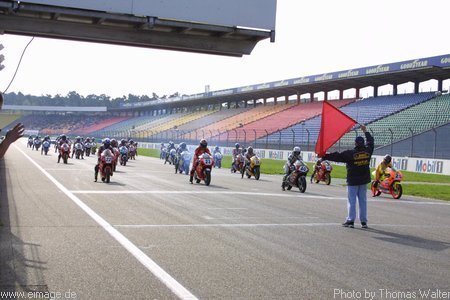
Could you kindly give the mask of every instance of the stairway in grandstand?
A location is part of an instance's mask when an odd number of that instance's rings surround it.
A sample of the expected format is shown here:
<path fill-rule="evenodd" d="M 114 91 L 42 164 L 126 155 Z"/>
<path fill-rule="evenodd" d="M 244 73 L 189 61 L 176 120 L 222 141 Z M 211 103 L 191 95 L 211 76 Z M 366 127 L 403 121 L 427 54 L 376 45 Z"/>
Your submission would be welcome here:
<path fill-rule="evenodd" d="M 368 124 L 375 121 L 402 110 L 430 99 L 436 94 L 433 91 L 428 93 L 412 94 L 389 96 L 369 97 L 352 103 L 341 108 L 342 111 L 362 124 Z M 315 145 L 320 128 L 321 116 L 317 116 L 304 122 L 285 129 L 281 131 L 259 139 L 257 143 L 264 143 L 273 147 L 278 147 L 280 143 L 286 145 L 296 144 L 307 145 L 309 148 Z M 352 140 L 351 144 L 353 143 L 356 133 L 351 132 L 342 138 L 340 143 L 344 143 Z M 330 103 L 334 103 L 332 100 Z"/>

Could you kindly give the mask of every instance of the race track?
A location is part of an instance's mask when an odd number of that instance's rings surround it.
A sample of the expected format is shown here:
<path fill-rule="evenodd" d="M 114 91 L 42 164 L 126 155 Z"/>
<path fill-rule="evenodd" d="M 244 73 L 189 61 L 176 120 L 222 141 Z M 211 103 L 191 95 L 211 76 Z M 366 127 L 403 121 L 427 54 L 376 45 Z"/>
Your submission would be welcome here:
<path fill-rule="evenodd" d="M 419 289 L 450 292 L 450 202 L 429 200 L 405 196 L 400 201 L 384 196 L 369 199 L 369 230 L 361 229 L 359 223 L 352 229 L 340 227 L 346 215 L 346 188 L 332 182 L 330 186 L 309 184 L 305 194 L 294 191 L 281 192 L 280 177 L 262 174 L 260 181 L 240 177 L 226 169 L 213 169 L 211 186 L 189 184 L 187 175 L 174 174 L 174 168 L 157 159 L 139 156 L 125 167 L 119 166 L 110 184 L 93 181 L 94 157 L 57 164 L 57 156 L 52 149 L 47 157 L 26 147 L 24 139 L 12 145 L 0 167 L 0 291 L 44 291 L 76 294 L 76 299 L 353 299 L 360 295 L 374 295 L 374 299 L 388 299 L 389 293 L 419 293 Z"/>

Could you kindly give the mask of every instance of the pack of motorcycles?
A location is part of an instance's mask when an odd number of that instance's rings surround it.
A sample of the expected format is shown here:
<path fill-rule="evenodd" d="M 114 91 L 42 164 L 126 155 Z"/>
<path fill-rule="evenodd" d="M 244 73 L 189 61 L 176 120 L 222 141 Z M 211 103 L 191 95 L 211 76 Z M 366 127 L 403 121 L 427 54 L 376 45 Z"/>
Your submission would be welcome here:
<path fill-rule="evenodd" d="M 117 163 L 125 167 L 129 159 L 135 160 L 136 150 L 133 145 L 114 147 L 113 151 L 105 150 L 100 157 L 99 171 L 103 182 L 109 183 L 111 178 L 116 170 Z M 401 172 L 393 168 L 388 168 L 384 179 L 377 185 L 372 182 L 371 187 L 372 197 L 380 196 L 382 193 L 391 195 L 395 199 L 399 199 L 402 195 L 402 187 L 401 183 L 403 176 Z M 194 172 L 194 180 L 198 183 L 204 182 L 208 186 L 211 182 L 211 172 L 214 167 L 221 168 L 223 155 L 219 152 L 214 152 L 212 156 L 206 153 L 198 157 L 199 162 Z M 290 168 L 290 174 L 283 179 L 283 189 L 290 190 L 295 187 L 302 193 L 306 192 L 307 184 L 307 176 L 309 169 L 307 165 L 301 160 L 297 160 Z M 252 157 L 249 162 L 242 154 L 238 154 L 234 162 L 231 167 L 231 172 L 240 174 L 242 179 L 243 177 L 260 179 L 261 159 L 256 155 Z M 188 174 L 190 167 L 192 156 L 187 149 L 178 154 L 174 148 L 167 152 L 163 148 L 160 154 L 160 158 L 168 161 L 169 165 L 173 165 L 175 169 L 175 173 Z M 317 183 L 323 182 L 330 186 L 332 167 L 328 161 L 324 160 L 319 164 L 315 164 L 315 169 L 311 181 Z M 72 150 L 77 160 L 85 156 L 95 155 L 97 147 L 96 143 L 75 143 Z M 47 155 L 51 145 L 51 142 L 47 140 L 42 141 L 38 139 L 33 140 L 29 139 L 26 146 L 38 151 L 41 147 L 41 154 Z M 71 151 L 71 147 L 67 142 L 59 147 L 55 143 L 55 152 L 59 151 L 64 164 L 67 164 Z"/>

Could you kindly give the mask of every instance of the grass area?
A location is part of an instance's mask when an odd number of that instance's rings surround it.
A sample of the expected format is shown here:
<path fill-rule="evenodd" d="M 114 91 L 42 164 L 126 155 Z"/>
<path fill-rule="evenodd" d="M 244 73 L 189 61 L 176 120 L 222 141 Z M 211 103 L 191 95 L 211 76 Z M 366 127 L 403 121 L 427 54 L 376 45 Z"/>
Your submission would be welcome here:
<path fill-rule="evenodd" d="M 403 171 L 404 179 L 404 186 L 403 190 L 404 194 L 450 201 L 450 185 L 438 185 L 442 183 L 450 183 L 450 176 L 433 174 L 426 174 Z M 283 160 L 261 159 L 261 173 L 268 174 L 283 174 L 285 161 Z M 332 174 L 333 178 L 345 179 L 347 172 L 345 166 L 333 165 L 333 169 Z M 149 149 L 139 148 L 139 155 L 155 157 L 159 157 L 159 149 Z M 224 156 L 222 163 L 222 168 L 231 168 L 231 156 Z M 313 163 L 307 163 L 310 169 L 310 175 L 313 167 Z M 416 182 L 427 183 L 425 184 L 417 184 Z"/>

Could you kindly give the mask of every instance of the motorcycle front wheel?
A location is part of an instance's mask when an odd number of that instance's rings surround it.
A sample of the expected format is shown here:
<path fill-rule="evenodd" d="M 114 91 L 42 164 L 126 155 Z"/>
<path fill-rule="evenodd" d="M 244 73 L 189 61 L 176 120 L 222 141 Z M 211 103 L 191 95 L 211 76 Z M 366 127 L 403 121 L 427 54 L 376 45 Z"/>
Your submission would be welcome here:
<path fill-rule="evenodd" d="M 260 168 L 258 167 L 257 166 L 254 170 L 254 175 L 256 180 L 259 180 L 260 178 Z"/>
<path fill-rule="evenodd" d="M 324 182 L 327 184 L 325 185 L 330 185 L 331 181 L 331 175 L 330 173 L 326 173 L 324 176 Z"/>
<path fill-rule="evenodd" d="M 205 169 L 205 185 L 208 186 L 210 185 L 211 179 L 211 171 L 207 169 L 206 171 Z"/>
<path fill-rule="evenodd" d="M 298 181 L 298 187 L 300 192 L 303 193 L 307 190 L 306 189 L 307 185 L 305 176 L 299 176 Z"/>
<path fill-rule="evenodd" d="M 400 199 L 402 195 L 402 185 L 400 183 L 396 182 L 395 181 L 391 189 L 391 194 L 394 199 Z"/>

